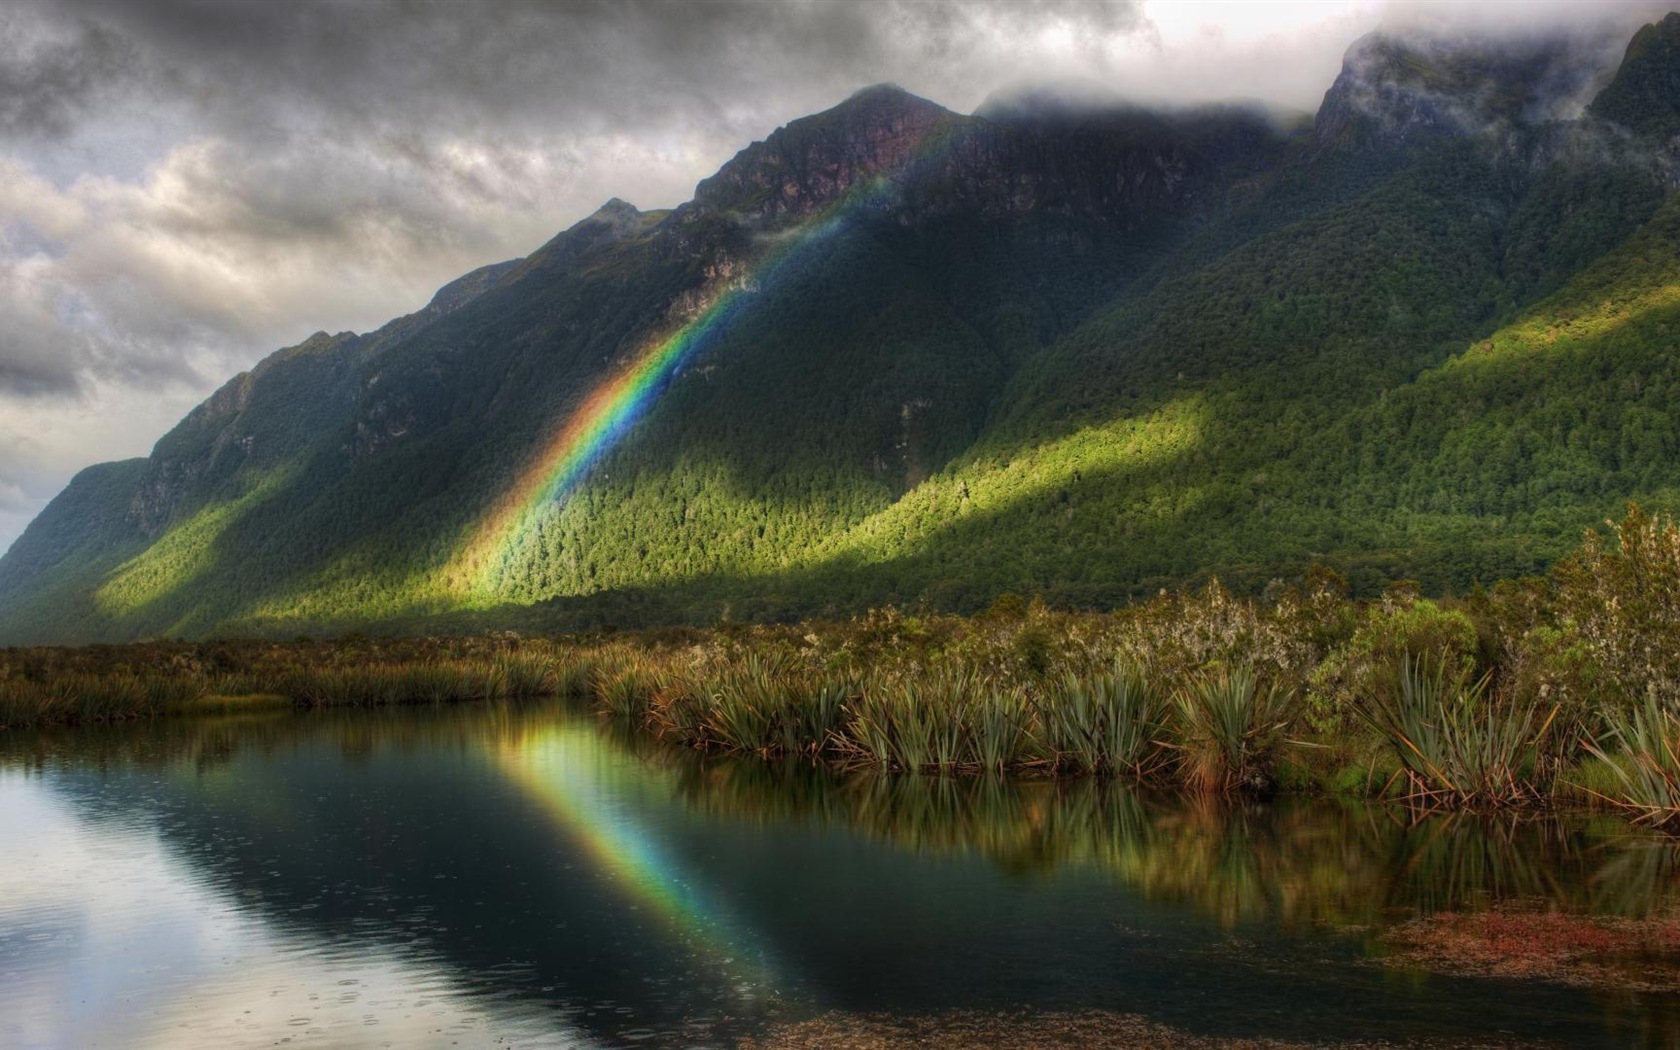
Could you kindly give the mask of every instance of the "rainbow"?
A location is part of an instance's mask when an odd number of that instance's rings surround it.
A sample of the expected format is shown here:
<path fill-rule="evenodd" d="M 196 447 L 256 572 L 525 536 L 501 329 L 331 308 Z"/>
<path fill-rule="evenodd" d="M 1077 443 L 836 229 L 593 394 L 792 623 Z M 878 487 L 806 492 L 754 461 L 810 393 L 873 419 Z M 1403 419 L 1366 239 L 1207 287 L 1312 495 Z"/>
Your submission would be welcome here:
<path fill-rule="evenodd" d="M 548 506 L 564 497 L 600 458 L 645 414 L 683 365 L 716 340 L 753 292 L 844 227 L 843 200 L 783 237 L 757 267 L 757 280 L 744 281 L 727 288 L 691 321 L 639 352 L 624 368 L 589 393 L 475 530 L 462 555 L 471 592 L 493 598 L 501 573 L 532 532 Z"/>
<path fill-rule="evenodd" d="M 682 867 L 630 807 L 642 785 L 624 782 L 626 775 L 645 780 L 649 771 L 641 762 L 612 754 L 593 724 L 559 724 L 492 744 L 492 757 L 496 766 L 549 814 L 572 842 L 579 844 L 618 892 L 712 966 L 729 972 L 738 993 L 750 997 L 768 994 L 783 984 L 768 952 L 745 924 L 734 918 L 695 882 L 685 878 Z"/>
<path fill-rule="evenodd" d="M 468 593 L 488 600 L 496 598 L 502 575 L 552 503 L 564 498 L 595 463 L 643 417 L 683 366 L 716 340 L 758 288 L 764 287 L 848 225 L 851 214 L 891 188 L 884 174 L 860 180 L 831 205 L 789 230 L 778 234 L 775 244 L 757 261 L 751 278 L 731 284 L 694 318 L 675 331 L 652 340 L 617 373 L 589 392 L 474 530 L 447 575 L 458 589 L 463 583 Z M 920 144 L 911 159 L 923 157 L 930 146 L 948 142 L 948 134 L 933 134 Z"/>
<path fill-rule="evenodd" d="M 496 601 L 508 565 L 532 535 L 550 505 L 567 495 L 595 462 L 612 449 L 648 411 L 684 365 L 713 343 L 760 287 L 766 287 L 849 224 L 854 214 L 874 207 L 893 188 L 884 172 L 854 182 L 837 200 L 789 230 L 774 235 L 774 244 L 754 263 L 753 276 L 725 287 L 697 316 L 679 328 L 650 340 L 623 368 L 588 393 L 471 534 L 446 573 L 451 589 L 485 601 Z M 906 166 L 926 159 L 932 151 L 952 143 L 948 129 L 927 135 L 906 160 Z"/>
<path fill-rule="evenodd" d="M 738 287 L 729 289 L 689 324 L 637 355 L 623 370 L 590 392 L 480 524 L 465 550 L 465 561 L 475 577 L 472 581 L 474 591 L 491 593 L 506 562 L 530 534 L 544 507 L 565 495 L 588 470 L 643 415 L 670 378 L 726 325 L 746 291 Z"/>

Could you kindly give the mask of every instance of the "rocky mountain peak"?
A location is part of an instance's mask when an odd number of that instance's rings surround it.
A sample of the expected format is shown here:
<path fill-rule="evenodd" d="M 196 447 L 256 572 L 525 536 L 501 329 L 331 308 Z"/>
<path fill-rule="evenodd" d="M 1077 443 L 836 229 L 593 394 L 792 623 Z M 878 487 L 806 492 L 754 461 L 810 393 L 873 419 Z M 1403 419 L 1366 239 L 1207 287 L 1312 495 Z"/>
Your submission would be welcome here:
<path fill-rule="evenodd" d="M 694 204 L 703 208 L 772 217 L 805 215 L 833 201 L 860 178 L 901 171 L 932 132 L 965 120 L 936 104 L 888 83 L 862 89 L 830 110 L 792 122 L 745 149 L 697 187 Z"/>
<path fill-rule="evenodd" d="M 1345 54 L 1342 72 L 1327 93 L 1315 121 L 1315 136 L 1321 147 L 1397 148 L 1427 137 L 1474 135 L 1575 117 L 1606 64 L 1601 41 L 1591 33 L 1540 35 L 1501 39 L 1377 31 L 1356 41 Z"/>
<path fill-rule="evenodd" d="M 1670 12 L 1662 20 L 1642 27 L 1630 41 L 1622 61 L 1611 81 L 1592 103 L 1590 110 L 1595 115 L 1628 128 L 1636 133 L 1668 136 L 1680 131 L 1680 12 Z"/>

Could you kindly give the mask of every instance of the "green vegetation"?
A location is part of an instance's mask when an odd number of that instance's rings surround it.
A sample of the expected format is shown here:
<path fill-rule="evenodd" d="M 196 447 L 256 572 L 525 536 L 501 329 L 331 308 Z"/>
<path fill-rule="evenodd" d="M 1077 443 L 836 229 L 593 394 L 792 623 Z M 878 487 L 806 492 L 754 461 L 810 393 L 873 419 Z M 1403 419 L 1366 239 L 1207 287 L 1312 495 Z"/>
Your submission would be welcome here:
<path fill-rule="evenodd" d="M 1601 760 L 1614 778 L 1596 790 L 1588 789 L 1593 796 L 1633 811 L 1642 819 L 1668 827 L 1680 820 L 1680 713 L 1659 703 L 1654 693 L 1630 711 L 1613 710 L 1605 714 L 1606 731 L 1599 742 L 1586 745 L 1591 754 Z"/>
<path fill-rule="evenodd" d="M 1067 672 L 1044 683 L 1037 709 L 1039 740 L 1050 769 L 1055 771 L 1145 777 L 1165 763 L 1167 757 L 1159 742 L 1165 738 L 1169 708 L 1163 691 L 1153 686 L 1145 671 L 1119 660 L 1110 671 L 1095 669 L 1085 674 Z"/>
<path fill-rule="evenodd" d="M 0 728 L 116 721 L 244 706 L 252 702 L 278 702 L 302 707 L 386 705 L 520 699 L 561 695 L 583 695 L 587 663 L 568 645 L 493 636 L 478 639 L 371 641 L 354 637 L 329 642 L 299 641 L 286 644 L 237 642 L 171 643 L 77 649 L 0 649 Z"/>
<path fill-rule="evenodd" d="M 1180 738 L 1184 750 L 1187 781 L 1202 792 L 1227 794 L 1268 789 L 1273 783 L 1270 769 L 1289 718 L 1290 695 L 1275 682 L 1262 687 L 1249 667 L 1219 667 L 1197 673 L 1179 694 Z"/>
<path fill-rule="evenodd" d="M 1633 508 L 1606 540 L 1594 534 L 1548 577 L 1506 582 L 1457 601 L 1431 601 L 1402 585 L 1375 601 L 1353 600 L 1335 574 L 1316 567 L 1266 601 L 1236 597 L 1215 581 L 1196 592 L 1170 592 L 1112 613 L 1067 613 L 1008 595 L 975 617 L 907 615 L 890 607 L 847 621 L 542 639 L 506 634 L 439 639 L 184 643 L 0 650 L 0 725 L 11 727 L 143 717 L 253 701 L 356 706 L 567 696 L 579 698 L 619 724 L 685 749 L 942 776 L 1018 774 L 1177 783 L 1207 795 L 1251 795 L 1298 789 L 1380 795 L 1426 808 L 1500 805 L 1582 797 L 1631 809 L 1659 825 L 1680 821 L 1680 720 L 1661 685 L 1680 672 L 1680 651 L 1617 634 L 1661 612 L 1649 603 L 1680 593 L 1680 525 Z M 1630 618 L 1606 623 L 1606 607 Z"/>
<path fill-rule="evenodd" d="M 1373 697 L 1359 712 L 1387 740 L 1401 763 L 1410 798 L 1427 802 L 1448 801 L 1505 803 L 1533 797 L 1541 793 L 1540 778 L 1547 774 L 1540 761 L 1557 713 L 1556 706 L 1548 714 L 1529 704 L 1497 704 L 1489 694 L 1490 676 L 1467 684 L 1462 671 L 1450 671 L 1444 658 L 1404 654 L 1397 674 L 1398 688 L 1387 695 Z"/>

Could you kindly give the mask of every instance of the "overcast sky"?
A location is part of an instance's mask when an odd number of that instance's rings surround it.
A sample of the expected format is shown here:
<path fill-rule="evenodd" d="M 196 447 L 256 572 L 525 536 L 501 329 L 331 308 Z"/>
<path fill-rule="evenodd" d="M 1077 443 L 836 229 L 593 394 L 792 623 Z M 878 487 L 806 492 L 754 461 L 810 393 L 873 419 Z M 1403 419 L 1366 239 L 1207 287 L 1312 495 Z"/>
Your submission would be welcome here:
<path fill-rule="evenodd" d="M 790 119 L 831 106 L 861 86 L 888 80 L 964 113 L 994 94 L 1052 78 L 1138 100 L 1258 99 L 1311 112 L 1334 77 L 1347 44 L 1380 25 L 1422 20 L 1496 31 L 1605 14 L 1597 3 L 1430 5 L 1351 0 L 1305 4 L 1030 0 L 1014 4 L 911 0 L 504 3 L 222 3 L 0 4 L 0 551 L 80 467 L 141 454 L 204 395 L 272 350 L 318 331 L 366 330 L 423 305 L 438 286 L 480 264 L 525 254 L 614 195 L 645 208 L 674 205 L 737 150 Z M 1663 5 L 1637 1 L 1609 12 L 1631 30 Z"/>

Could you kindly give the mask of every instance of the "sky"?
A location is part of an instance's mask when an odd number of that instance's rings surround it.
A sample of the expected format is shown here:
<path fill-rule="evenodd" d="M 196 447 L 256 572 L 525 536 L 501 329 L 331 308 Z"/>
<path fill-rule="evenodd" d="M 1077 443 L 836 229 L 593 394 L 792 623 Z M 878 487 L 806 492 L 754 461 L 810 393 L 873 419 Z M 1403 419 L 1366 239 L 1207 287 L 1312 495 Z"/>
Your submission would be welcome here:
<path fill-rule="evenodd" d="M 237 372 L 317 331 L 365 331 L 423 306 L 438 287 L 480 265 L 526 254 L 615 195 L 646 209 L 675 205 L 738 150 L 794 118 L 832 106 L 862 86 L 888 81 L 963 113 L 994 95 L 1044 85 L 1149 103 L 1249 99 L 1314 111 L 1352 41 L 1376 28 L 1420 24 L 1451 32 L 1518 33 L 1543 25 L 1609 19 L 1631 31 L 1666 7 L 1645 1 L 1440 4 L 1367 0 L 1300 3 L 1128 0 L 678 0 L 272 3 L 127 1 L 39 4 L 0 4 L 0 551 L 78 470 L 92 463 L 141 455 L 189 409 Z"/>

